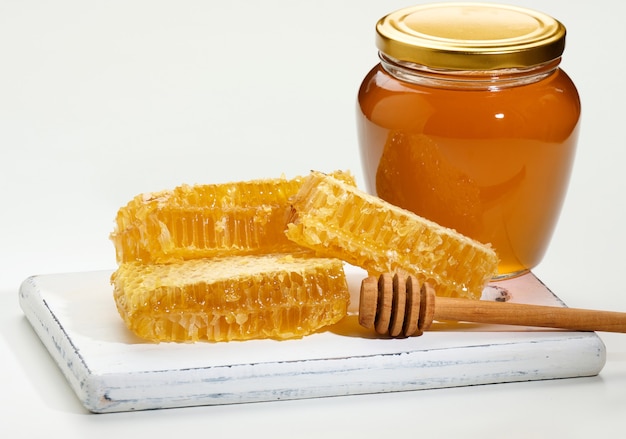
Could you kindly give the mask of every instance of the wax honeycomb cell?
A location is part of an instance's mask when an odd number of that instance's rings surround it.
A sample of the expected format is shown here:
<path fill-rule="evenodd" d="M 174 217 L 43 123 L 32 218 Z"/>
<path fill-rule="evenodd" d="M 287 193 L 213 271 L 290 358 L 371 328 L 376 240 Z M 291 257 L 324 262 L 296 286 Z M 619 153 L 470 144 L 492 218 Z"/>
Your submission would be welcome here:
<path fill-rule="evenodd" d="M 171 190 L 138 195 L 118 211 L 114 230 L 110 237 L 114 244 L 118 263 L 137 261 L 144 263 L 160 263 L 201 258 L 231 255 L 263 254 L 281 252 L 302 252 L 302 247 L 286 238 L 285 233 L 290 211 L 290 200 L 299 190 L 303 181 L 302 176 L 291 179 L 282 178 L 202 185 L 183 185 Z M 333 174 L 349 184 L 355 182 L 349 173 L 338 171 Z"/>
<path fill-rule="evenodd" d="M 187 342 L 202 341 L 226 341 L 273 338 L 278 339 L 300 338 L 339 321 L 346 315 L 350 297 L 342 262 L 338 260 L 286 254 L 220 257 L 162 264 L 122 263 L 112 275 L 115 303 L 127 327 L 139 337 L 156 342 L 167 341 Z"/>
<path fill-rule="evenodd" d="M 366 193 L 331 176 L 314 171 L 304 182 L 293 203 L 292 221 L 288 227 L 287 236 L 295 242 L 314 251 L 321 256 L 339 258 L 349 263 L 363 268 L 373 275 L 389 272 L 404 272 L 434 283 L 438 295 L 479 299 L 486 284 L 496 273 L 498 258 L 494 250 L 489 246 L 476 241 Z"/>

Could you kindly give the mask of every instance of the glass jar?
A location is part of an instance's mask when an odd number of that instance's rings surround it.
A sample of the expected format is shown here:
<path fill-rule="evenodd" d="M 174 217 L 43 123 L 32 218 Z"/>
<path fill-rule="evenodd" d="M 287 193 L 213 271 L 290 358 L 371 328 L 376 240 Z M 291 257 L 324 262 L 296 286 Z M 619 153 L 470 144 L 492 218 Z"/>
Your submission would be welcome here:
<path fill-rule="evenodd" d="M 390 202 L 494 247 L 500 259 L 497 278 L 506 278 L 526 272 L 536 266 L 543 258 L 559 216 L 568 185 L 576 148 L 581 107 L 576 87 L 559 65 L 564 47 L 566 30 L 560 22 L 539 12 L 510 6 L 472 3 L 442 3 L 417 6 L 396 11 L 380 19 L 376 27 L 380 62 L 365 77 L 358 94 L 357 125 L 361 158 L 368 191 Z"/>

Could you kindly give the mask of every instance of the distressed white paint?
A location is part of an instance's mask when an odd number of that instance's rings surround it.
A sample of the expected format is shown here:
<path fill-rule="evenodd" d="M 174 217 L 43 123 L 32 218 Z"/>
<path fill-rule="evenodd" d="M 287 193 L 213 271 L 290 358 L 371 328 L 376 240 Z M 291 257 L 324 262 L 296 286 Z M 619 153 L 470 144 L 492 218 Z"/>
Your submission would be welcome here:
<path fill-rule="evenodd" d="M 491 325 L 434 323 L 432 330 L 420 337 L 401 339 L 382 339 L 359 327 L 354 314 L 326 331 L 297 340 L 282 341 L 260 340 L 241 342 L 180 344 L 174 343 L 149 344 L 132 335 L 125 327 L 116 311 L 109 282 L 110 271 L 34 276 L 25 280 L 20 290 L 20 303 L 26 316 L 85 407 L 94 412 L 109 412 L 358 394 L 429 389 L 458 386 L 589 376 L 598 374 L 605 363 L 605 346 L 595 333 L 577 332 Z M 508 288 L 514 302 L 564 306 L 533 274 L 497 284 Z M 359 282 L 363 273 L 351 267 L 346 267 L 353 297 L 352 312 L 357 308 Z"/>

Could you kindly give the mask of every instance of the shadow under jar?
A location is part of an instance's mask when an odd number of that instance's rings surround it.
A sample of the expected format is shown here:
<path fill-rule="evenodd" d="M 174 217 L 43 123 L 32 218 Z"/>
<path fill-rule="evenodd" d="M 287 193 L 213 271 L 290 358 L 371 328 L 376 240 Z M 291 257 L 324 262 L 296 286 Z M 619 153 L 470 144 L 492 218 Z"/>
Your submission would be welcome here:
<path fill-rule="evenodd" d="M 512 277 L 530 270 L 540 262 L 550 242 L 568 186 L 576 147 L 581 108 L 579 96 L 574 83 L 559 66 L 565 43 L 565 27 L 554 18 L 532 10 L 492 4 L 442 3 L 423 5 L 396 11 L 380 19 L 376 27 L 380 62 L 368 73 L 359 89 L 357 119 L 361 158 L 368 191 L 390 202 L 494 247 L 500 259 L 496 279 Z"/>

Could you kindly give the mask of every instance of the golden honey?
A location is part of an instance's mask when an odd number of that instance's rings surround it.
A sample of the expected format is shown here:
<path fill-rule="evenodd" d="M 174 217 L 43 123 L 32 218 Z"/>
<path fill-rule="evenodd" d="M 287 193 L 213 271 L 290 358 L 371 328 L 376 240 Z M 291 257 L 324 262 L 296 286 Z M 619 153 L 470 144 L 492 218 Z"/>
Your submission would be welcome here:
<path fill-rule="evenodd" d="M 556 225 L 567 189 L 576 148 L 581 107 L 575 85 L 559 65 L 564 46 L 565 28 L 556 20 L 539 12 L 506 6 L 462 3 L 424 5 L 394 12 L 377 23 L 377 42 L 381 61 L 365 77 L 358 94 L 358 130 L 362 162 L 368 190 L 384 199 L 484 243 L 491 243 L 500 258 L 497 277 L 508 277 L 533 268 L 541 261 Z"/>

